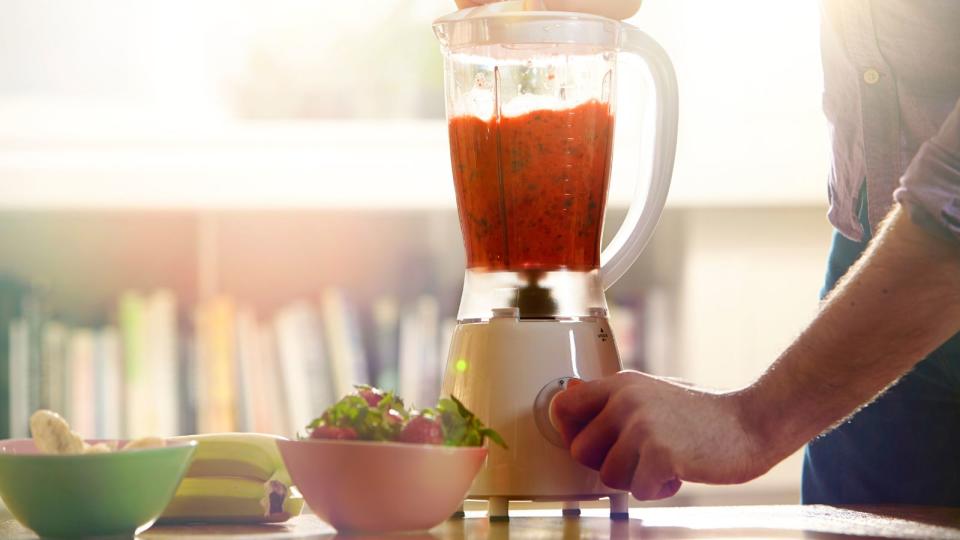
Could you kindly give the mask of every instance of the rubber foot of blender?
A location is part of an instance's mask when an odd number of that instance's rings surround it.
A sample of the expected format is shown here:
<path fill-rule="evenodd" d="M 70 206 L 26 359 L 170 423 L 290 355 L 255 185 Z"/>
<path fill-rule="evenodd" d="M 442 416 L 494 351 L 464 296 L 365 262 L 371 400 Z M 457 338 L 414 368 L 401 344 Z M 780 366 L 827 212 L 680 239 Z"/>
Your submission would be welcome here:
<path fill-rule="evenodd" d="M 461 519 L 465 518 L 464 504 L 463 506 L 462 502 L 461 504 L 455 512 L 451 515 L 450 519 Z"/>
<path fill-rule="evenodd" d="M 509 521 L 509 499 L 501 497 L 490 497 L 488 501 L 488 519 L 492 522 L 502 522 Z"/>
<path fill-rule="evenodd" d="M 562 515 L 565 517 L 578 517 L 581 515 L 581 511 L 580 506 L 578 501 L 563 501 Z"/>
<path fill-rule="evenodd" d="M 629 495 L 624 493 L 610 496 L 609 498 L 610 506 L 610 520 L 624 520 L 629 519 Z"/>

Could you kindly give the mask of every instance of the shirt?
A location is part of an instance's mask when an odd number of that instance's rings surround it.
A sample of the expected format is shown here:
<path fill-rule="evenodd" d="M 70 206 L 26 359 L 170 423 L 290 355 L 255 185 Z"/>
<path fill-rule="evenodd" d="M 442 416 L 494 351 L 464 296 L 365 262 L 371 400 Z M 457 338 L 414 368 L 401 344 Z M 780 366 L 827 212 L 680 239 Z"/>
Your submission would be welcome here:
<path fill-rule="evenodd" d="M 822 0 L 821 5 L 821 39 L 824 80 L 823 109 L 829 123 L 833 158 L 828 180 L 829 220 L 846 237 L 859 241 L 864 233 L 857 217 L 861 188 L 865 181 L 870 225 L 876 227 L 896 201 L 923 211 L 960 238 L 960 0 Z"/>

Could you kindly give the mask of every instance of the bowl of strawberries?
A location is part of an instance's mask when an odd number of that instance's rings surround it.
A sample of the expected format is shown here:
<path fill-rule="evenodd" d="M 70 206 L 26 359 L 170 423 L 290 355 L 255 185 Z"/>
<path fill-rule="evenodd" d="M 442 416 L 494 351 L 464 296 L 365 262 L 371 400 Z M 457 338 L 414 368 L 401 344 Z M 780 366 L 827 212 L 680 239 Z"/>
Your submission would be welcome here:
<path fill-rule="evenodd" d="M 501 437 L 486 426 L 456 398 L 442 398 L 433 409 L 409 410 L 395 393 L 360 385 L 355 392 L 341 399 L 308 425 L 299 440 L 279 440 L 277 444 L 290 475 L 314 513 L 339 531 L 376 533 L 425 530 L 440 524 L 458 509 L 488 452 L 483 445 L 487 440 L 505 446 Z"/>

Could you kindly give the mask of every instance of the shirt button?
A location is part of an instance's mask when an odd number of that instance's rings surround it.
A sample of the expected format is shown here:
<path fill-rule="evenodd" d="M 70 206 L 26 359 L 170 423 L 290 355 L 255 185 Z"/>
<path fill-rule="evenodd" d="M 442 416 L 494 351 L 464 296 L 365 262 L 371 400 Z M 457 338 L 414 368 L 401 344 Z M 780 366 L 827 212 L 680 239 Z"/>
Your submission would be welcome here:
<path fill-rule="evenodd" d="M 880 81 L 880 73 L 875 69 L 871 68 L 864 71 L 863 75 L 863 79 L 866 84 L 873 85 Z"/>

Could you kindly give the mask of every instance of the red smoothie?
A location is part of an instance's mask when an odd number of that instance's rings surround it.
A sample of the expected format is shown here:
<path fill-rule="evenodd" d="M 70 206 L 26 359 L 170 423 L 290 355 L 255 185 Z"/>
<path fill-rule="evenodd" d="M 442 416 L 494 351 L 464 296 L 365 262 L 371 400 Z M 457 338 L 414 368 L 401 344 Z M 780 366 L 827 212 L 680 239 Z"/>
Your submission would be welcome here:
<path fill-rule="evenodd" d="M 460 222 L 466 250 L 468 268 L 488 270 L 590 270 L 598 267 L 603 216 L 608 185 L 614 123 L 608 104 L 590 101 L 574 108 L 562 110 L 538 110 L 514 117 L 494 118 L 487 121 L 467 116 L 453 117 L 449 123 L 451 153 Z"/>

